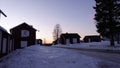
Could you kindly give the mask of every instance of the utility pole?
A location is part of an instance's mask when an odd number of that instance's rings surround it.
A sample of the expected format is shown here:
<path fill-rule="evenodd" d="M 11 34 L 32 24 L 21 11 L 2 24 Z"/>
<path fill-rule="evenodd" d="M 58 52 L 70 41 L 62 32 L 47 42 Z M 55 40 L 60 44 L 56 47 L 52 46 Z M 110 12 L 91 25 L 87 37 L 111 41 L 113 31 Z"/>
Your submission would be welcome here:
<path fill-rule="evenodd" d="M 0 19 L 1 17 L 1 13 L 4 17 L 8 17 L 7 16 L 0 8 Z"/>

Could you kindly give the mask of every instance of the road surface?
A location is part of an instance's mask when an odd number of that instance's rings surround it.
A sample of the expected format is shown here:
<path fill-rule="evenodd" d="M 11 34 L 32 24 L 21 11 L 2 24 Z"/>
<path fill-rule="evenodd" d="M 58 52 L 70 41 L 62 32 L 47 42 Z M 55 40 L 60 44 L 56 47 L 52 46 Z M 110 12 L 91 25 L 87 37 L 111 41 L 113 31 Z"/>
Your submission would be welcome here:
<path fill-rule="evenodd" d="M 111 68 L 111 66 L 115 66 L 113 67 L 118 68 L 120 68 L 116 66 L 118 65 L 112 65 L 108 63 L 111 62 L 117 63 L 119 66 L 120 62 L 120 54 L 118 53 L 111 53 L 107 52 L 109 53 L 105 52 L 101 52 L 95 51 L 85 50 L 87 51 L 83 50 L 75 49 L 70 49 L 73 50 L 75 52 L 79 52 L 77 53 L 81 54 L 95 58 L 102 60 L 104 61 L 99 62 L 99 66 L 97 67 L 102 68 Z M 108 62 L 106 62 L 107 60 Z"/>

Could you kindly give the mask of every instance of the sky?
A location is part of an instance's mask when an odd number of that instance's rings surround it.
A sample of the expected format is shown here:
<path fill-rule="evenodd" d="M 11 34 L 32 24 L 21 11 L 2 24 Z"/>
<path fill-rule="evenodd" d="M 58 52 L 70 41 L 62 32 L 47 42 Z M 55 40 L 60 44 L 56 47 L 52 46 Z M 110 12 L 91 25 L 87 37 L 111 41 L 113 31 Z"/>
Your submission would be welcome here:
<path fill-rule="evenodd" d="M 95 20 L 93 19 L 94 17 L 95 12 L 93 8 L 93 7 L 95 4 L 94 0 L 0 0 L 0 9 L 7 15 L 6 19 L 5 17 L 1 15 L 0 22 L 0 26 L 4 27 L 9 33 L 9 31 L 10 29 L 24 22 L 25 22 L 30 25 L 32 25 L 35 29 L 39 30 L 37 32 L 36 38 L 39 39 L 39 38 L 46 42 L 47 43 L 51 43 L 53 40 L 53 32 L 54 26 L 59 23 L 62 29 L 62 33 L 67 33 L 65 32 L 72 33 L 77 33 L 82 37 L 81 39 L 85 37 L 83 36 L 90 35 L 98 35 L 97 31 L 96 33 Z"/>

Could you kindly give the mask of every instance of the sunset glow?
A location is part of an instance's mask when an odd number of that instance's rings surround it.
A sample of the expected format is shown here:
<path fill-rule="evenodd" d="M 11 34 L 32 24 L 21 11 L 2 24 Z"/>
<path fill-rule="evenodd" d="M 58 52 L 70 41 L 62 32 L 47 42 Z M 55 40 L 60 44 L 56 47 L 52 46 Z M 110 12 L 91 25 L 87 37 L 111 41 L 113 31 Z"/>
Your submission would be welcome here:
<path fill-rule="evenodd" d="M 38 30 L 37 33 L 37 38 L 40 38 L 44 41 L 42 42 L 51 43 L 53 40 L 52 33 L 55 25 L 60 23 L 62 30 L 63 33 L 69 32 L 67 33 L 77 33 L 82 37 L 81 39 L 86 35 L 90 35 L 97 34 L 94 20 L 93 20 L 95 12 L 93 8 L 94 4 L 95 6 L 94 0 L 0 0 L 0 9 L 4 11 L 4 12 L 8 17 L 6 18 L 2 16 L 1 15 L 0 22 L 0 26 L 1 26 L 8 30 L 9 33 L 9 29 L 10 29 L 24 22 L 29 23 L 27 24 L 31 25 Z"/>

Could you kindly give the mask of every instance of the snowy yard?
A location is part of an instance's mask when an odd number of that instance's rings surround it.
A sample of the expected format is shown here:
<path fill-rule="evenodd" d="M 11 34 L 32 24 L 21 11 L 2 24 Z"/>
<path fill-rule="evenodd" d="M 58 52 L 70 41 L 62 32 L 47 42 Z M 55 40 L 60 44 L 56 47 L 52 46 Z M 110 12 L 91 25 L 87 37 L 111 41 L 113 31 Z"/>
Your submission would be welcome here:
<path fill-rule="evenodd" d="M 19 49 L 13 52 L 7 56 L 6 56 L 2 58 L 1 57 L 0 64 L 0 68 L 120 68 L 120 64 L 114 62 L 108 61 L 103 60 L 95 58 L 81 54 L 78 52 L 67 49 L 58 48 L 50 47 L 35 45 L 22 49 Z"/>
<path fill-rule="evenodd" d="M 111 47 L 110 44 L 110 42 L 108 41 L 103 41 L 99 42 L 94 42 L 86 43 L 72 44 L 63 45 L 59 44 L 60 45 L 55 45 L 55 47 L 62 47 L 71 48 L 75 48 L 80 49 L 78 48 L 89 49 L 94 49 L 103 50 L 107 50 L 120 51 L 120 44 L 117 44 L 117 42 L 115 42 L 115 47 Z"/>

